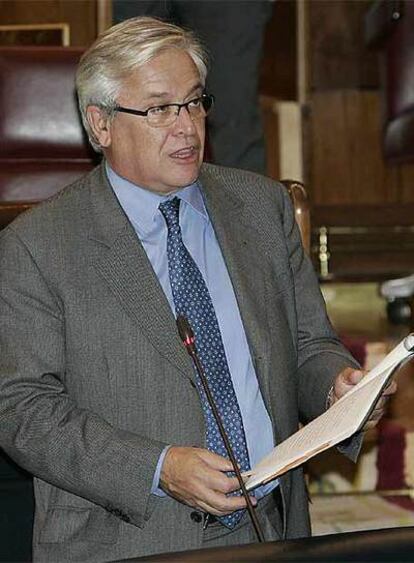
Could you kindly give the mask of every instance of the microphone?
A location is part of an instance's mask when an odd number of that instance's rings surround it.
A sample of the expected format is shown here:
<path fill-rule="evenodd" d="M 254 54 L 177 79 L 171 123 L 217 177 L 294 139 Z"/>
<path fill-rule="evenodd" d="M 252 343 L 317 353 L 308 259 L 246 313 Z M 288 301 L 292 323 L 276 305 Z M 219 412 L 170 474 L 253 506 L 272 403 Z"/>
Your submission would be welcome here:
<path fill-rule="evenodd" d="M 201 363 L 196 350 L 195 340 L 195 336 L 189 321 L 183 315 L 179 315 L 176 320 L 178 331 L 181 339 L 188 353 L 192 359 L 195 365 L 208 401 L 216 421 L 227 452 L 231 461 L 232 465 L 240 486 L 242 493 L 247 505 L 247 509 L 259 542 L 266 542 L 263 533 L 249 495 L 247 491 L 236 459 L 231 445 L 223 424 L 218 410 L 211 392 Z"/>

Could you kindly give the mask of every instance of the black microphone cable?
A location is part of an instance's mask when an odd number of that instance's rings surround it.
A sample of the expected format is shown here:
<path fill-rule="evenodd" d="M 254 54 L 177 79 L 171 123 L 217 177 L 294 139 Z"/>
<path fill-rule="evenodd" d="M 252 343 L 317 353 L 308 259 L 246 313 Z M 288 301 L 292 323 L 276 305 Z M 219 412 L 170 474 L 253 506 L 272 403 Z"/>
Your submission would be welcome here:
<path fill-rule="evenodd" d="M 232 463 L 234 471 L 236 475 L 243 495 L 247 504 L 247 509 L 259 542 L 266 542 L 263 533 L 249 495 L 247 491 L 236 459 L 231 445 L 224 427 L 219 413 L 212 395 L 200 361 L 196 350 L 194 333 L 190 324 L 186 317 L 179 315 L 176 320 L 177 327 L 181 339 L 187 351 L 194 362 L 208 401 L 216 421 L 227 452 Z"/>

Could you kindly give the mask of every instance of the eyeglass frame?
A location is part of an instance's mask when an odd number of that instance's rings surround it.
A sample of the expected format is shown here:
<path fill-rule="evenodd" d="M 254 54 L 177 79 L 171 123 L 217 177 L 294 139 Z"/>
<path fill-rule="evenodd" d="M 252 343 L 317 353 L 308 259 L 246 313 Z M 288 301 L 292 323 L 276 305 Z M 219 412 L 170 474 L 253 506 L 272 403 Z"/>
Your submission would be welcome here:
<path fill-rule="evenodd" d="M 181 109 L 184 108 L 186 109 L 191 119 L 192 117 L 188 107 L 190 104 L 197 100 L 201 101 L 207 99 L 211 100 L 211 105 L 208 111 L 213 107 L 215 99 L 214 95 L 205 93 L 202 94 L 202 95 L 192 99 L 187 102 L 183 103 L 176 103 L 162 104 L 157 106 L 153 106 L 144 111 L 125 107 L 118 105 L 114 107 L 113 112 L 120 112 L 124 113 L 148 118 L 148 113 L 152 110 L 157 108 L 161 108 L 170 107 L 174 106 L 178 108 L 175 119 L 167 125 L 163 125 L 166 127 L 173 124 L 178 119 Z M 150 127 L 155 125 L 152 125 L 149 123 Z"/>

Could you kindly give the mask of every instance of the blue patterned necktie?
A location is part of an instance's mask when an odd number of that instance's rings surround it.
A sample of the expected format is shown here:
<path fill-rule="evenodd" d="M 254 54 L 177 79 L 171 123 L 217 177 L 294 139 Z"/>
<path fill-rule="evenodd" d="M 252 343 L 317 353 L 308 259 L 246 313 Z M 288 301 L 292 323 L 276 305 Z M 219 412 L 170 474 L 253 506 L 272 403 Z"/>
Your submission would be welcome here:
<path fill-rule="evenodd" d="M 217 319 L 209 291 L 201 273 L 183 242 L 179 222 L 179 212 L 180 200 L 176 197 L 160 204 L 159 208 L 165 219 L 168 227 L 167 252 L 170 282 L 177 316 L 182 315 L 187 318 L 195 334 L 198 354 L 216 404 L 235 456 L 242 471 L 250 470 L 250 466 L 242 419 L 236 395 L 233 386 Z M 205 418 L 207 433 L 207 446 L 209 450 L 222 456 L 228 457 L 222 438 L 198 376 L 196 378 Z M 226 526 L 232 529 L 240 520 L 245 510 L 240 510 L 218 519 Z"/>

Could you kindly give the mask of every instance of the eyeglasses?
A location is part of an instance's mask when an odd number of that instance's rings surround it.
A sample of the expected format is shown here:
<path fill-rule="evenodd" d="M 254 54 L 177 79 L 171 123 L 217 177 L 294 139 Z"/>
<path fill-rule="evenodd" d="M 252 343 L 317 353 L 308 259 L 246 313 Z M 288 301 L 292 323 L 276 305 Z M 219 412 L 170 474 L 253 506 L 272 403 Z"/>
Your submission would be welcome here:
<path fill-rule="evenodd" d="M 213 107 L 214 101 L 214 95 L 204 94 L 185 103 L 173 103 L 152 107 L 144 111 L 127 108 L 120 106 L 114 107 L 115 111 L 139 116 L 146 117 L 148 125 L 155 127 L 166 127 L 173 124 L 178 117 L 182 108 L 186 109 L 191 119 L 194 120 L 205 118 Z"/>

